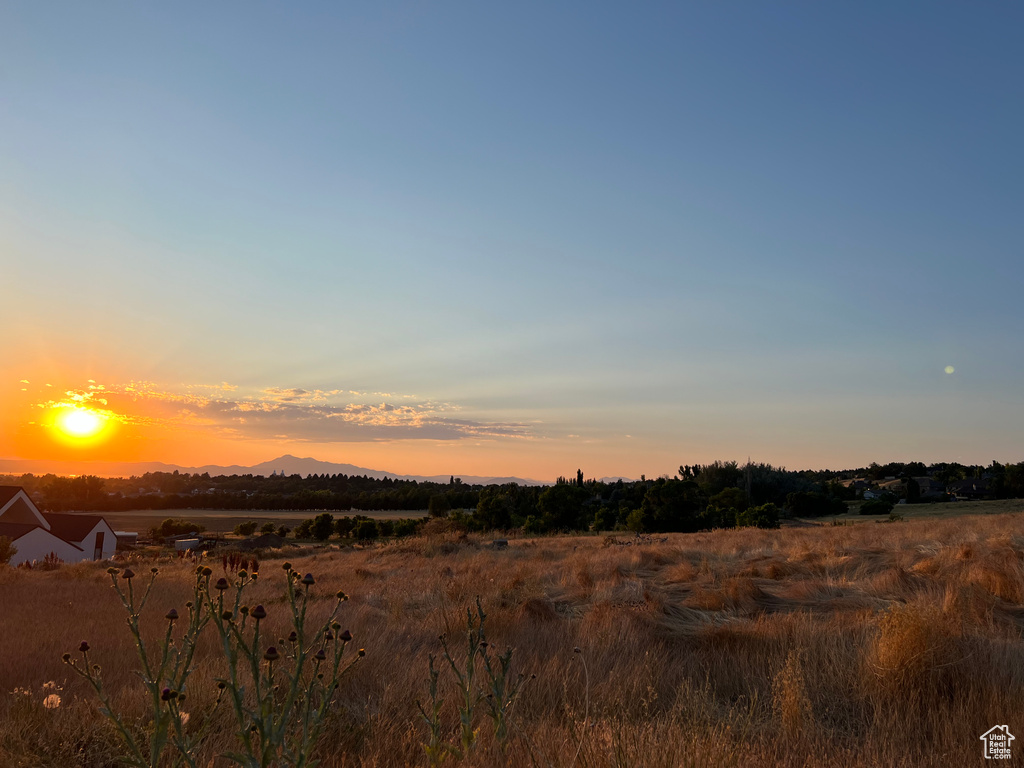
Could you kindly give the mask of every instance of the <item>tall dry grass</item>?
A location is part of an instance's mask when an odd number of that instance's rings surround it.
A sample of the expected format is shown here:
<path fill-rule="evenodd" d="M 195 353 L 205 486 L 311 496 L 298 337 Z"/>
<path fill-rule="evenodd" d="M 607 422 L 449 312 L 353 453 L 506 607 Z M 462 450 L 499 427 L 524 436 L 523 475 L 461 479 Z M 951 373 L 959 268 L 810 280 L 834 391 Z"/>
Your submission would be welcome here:
<path fill-rule="evenodd" d="M 1019 514 L 856 526 L 727 531 L 671 536 L 663 543 L 627 546 L 599 537 L 515 539 L 507 550 L 492 550 L 473 537 L 459 540 L 438 536 L 362 550 L 332 550 L 292 560 L 297 569 L 315 573 L 327 596 L 340 587 L 351 595 L 341 618 L 368 655 L 344 685 L 321 752 L 324 766 L 426 765 L 421 744 L 428 738 L 414 702 L 427 696 L 427 654 L 438 650 L 439 633 L 455 640 L 464 627 L 466 609 L 478 595 L 487 611 L 487 639 L 498 649 L 514 646 L 517 671 L 532 676 L 514 709 L 509 749 L 503 754 L 483 721 L 478 749 L 463 765 L 564 766 L 786 766 L 965 765 L 981 761 L 979 735 L 997 723 L 1024 728 L 1024 520 Z M 144 702 L 131 670 L 132 649 L 122 614 L 102 567 L 86 563 L 46 573 L 0 569 L 0 766 L 113 766 L 118 746 L 89 692 L 61 663 L 60 655 L 88 639 L 120 706 L 143 722 Z M 154 593 L 148 631 L 159 632 L 166 608 L 183 605 L 193 575 L 190 566 L 166 563 Z M 190 687 L 190 706 L 198 721 L 213 702 L 220 659 L 209 637 Z M 252 602 L 263 601 L 279 629 L 283 596 L 276 561 L 266 560 Z M 226 713 L 219 713 L 202 757 L 217 766 L 233 739 Z M 64 688 L 59 709 L 44 708 L 41 686 L 52 679 Z M 458 718 L 450 682 L 442 681 L 446 717 L 453 734 Z M 27 687 L 33 695 L 9 693 Z"/>

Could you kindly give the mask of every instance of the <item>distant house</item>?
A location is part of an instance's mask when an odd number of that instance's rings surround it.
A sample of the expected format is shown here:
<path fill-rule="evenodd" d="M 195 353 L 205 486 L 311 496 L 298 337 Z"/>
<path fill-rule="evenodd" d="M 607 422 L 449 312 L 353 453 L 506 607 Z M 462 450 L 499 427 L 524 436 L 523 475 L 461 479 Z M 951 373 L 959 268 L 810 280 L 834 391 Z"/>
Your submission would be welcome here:
<path fill-rule="evenodd" d="M 102 516 L 79 514 L 53 514 L 40 512 L 23 488 L 16 486 L 0 486 L 0 535 L 11 539 L 17 551 L 11 561 L 12 565 L 42 560 L 51 554 L 65 562 L 77 562 L 85 560 L 103 560 L 112 557 L 116 548 L 116 535 Z"/>
<path fill-rule="evenodd" d="M 984 479 L 971 478 L 962 480 L 953 483 L 947 487 L 947 492 L 959 500 L 976 500 L 983 499 L 990 496 L 991 492 L 988 481 Z"/>
<path fill-rule="evenodd" d="M 946 494 L 946 489 L 944 484 L 932 477 L 925 476 L 912 478 L 918 483 L 920 499 L 940 499 Z"/>

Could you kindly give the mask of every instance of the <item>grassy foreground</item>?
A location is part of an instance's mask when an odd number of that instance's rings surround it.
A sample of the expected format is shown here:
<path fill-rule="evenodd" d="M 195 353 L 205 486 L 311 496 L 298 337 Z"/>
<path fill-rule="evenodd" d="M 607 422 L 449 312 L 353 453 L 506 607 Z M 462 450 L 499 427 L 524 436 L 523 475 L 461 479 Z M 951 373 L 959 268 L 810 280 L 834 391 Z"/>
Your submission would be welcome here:
<path fill-rule="evenodd" d="M 514 710 L 508 751 L 501 754 L 483 718 L 477 750 L 464 762 L 452 757 L 444 764 L 536 766 L 840 766 L 984 764 L 980 735 L 997 723 L 1024 730 L 1024 518 L 1017 513 L 850 526 L 728 531 L 661 537 L 645 542 L 597 537 L 513 540 L 508 550 L 491 550 L 476 539 L 434 536 L 366 550 L 325 551 L 292 561 L 297 570 L 314 572 L 326 596 L 341 588 L 350 594 L 340 619 L 368 653 L 343 684 L 320 754 L 324 766 L 426 766 L 422 745 L 429 737 L 415 702 L 427 699 L 427 654 L 439 651 L 439 633 L 457 647 L 467 608 L 478 595 L 487 613 L 487 639 L 499 649 L 513 645 L 515 669 L 530 677 Z M 0 569 L 0 766 L 114 766 L 118 743 L 89 690 L 60 661 L 61 654 L 88 640 L 121 709 L 143 718 L 144 705 L 122 609 L 111 589 L 104 565 L 82 564 L 48 572 Z M 155 634 L 168 607 L 183 608 L 193 577 L 192 565 L 163 562 L 145 626 Z M 197 723 L 212 704 L 220 661 L 210 637 L 190 684 L 190 708 Z M 280 561 L 264 560 L 256 593 L 274 621 L 282 604 Z M 232 747 L 231 721 L 219 710 L 202 755 L 203 765 L 228 765 L 219 755 Z M 451 679 L 442 675 L 443 714 L 451 739 L 459 719 Z"/>

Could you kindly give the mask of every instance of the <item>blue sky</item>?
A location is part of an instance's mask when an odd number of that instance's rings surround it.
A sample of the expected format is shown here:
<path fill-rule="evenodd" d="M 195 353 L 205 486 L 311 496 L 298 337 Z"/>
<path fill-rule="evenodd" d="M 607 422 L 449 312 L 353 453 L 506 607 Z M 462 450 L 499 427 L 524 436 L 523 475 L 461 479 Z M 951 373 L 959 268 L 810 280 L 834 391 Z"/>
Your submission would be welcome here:
<path fill-rule="evenodd" d="M 118 392 L 141 380 L 167 404 L 200 387 L 228 383 L 217 410 L 162 412 L 163 427 L 188 429 L 193 443 L 137 440 L 133 456 L 177 462 L 263 460 L 278 450 L 409 472 L 517 474 L 549 479 L 582 466 L 588 475 L 672 472 L 681 463 L 745 457 L 796 467 L 853 466 L 876 460 L 1021 460 L 1022 406 L 1022 93 L 1021 9 L 1009 4 L 528 4 L 173 4 L 23 4 L 0 9 L 0 257 L 9 282 L 3 307 L 5 395 L 39 402 L 38 384 L 83 392 L 90 378 Z M 401 403 L 427 418 L 358 435 L 358 422 L 335 432 L 323 408 L 346 414 Z M 270 391 L 300 389 L 312 411 L 286 410 L 263 432 L 238 419 L 238 403 L 281 402 Z"/>

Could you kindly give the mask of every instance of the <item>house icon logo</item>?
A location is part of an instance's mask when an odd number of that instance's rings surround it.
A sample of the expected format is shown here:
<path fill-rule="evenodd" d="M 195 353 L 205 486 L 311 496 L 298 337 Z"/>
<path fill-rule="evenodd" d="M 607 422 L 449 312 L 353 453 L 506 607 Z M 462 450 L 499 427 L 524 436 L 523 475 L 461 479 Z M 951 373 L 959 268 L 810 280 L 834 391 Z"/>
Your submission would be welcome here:
<path fill-rule="evenodd" d="M 984 755 L 985 759 L 1004 759 L 1009 760 L 1011 757 L 1011 741 L 1016 738 L 1009 732 L 1008 725 L 1000 725 L 994 726 L 979 738 L 984 742 Z"/>

